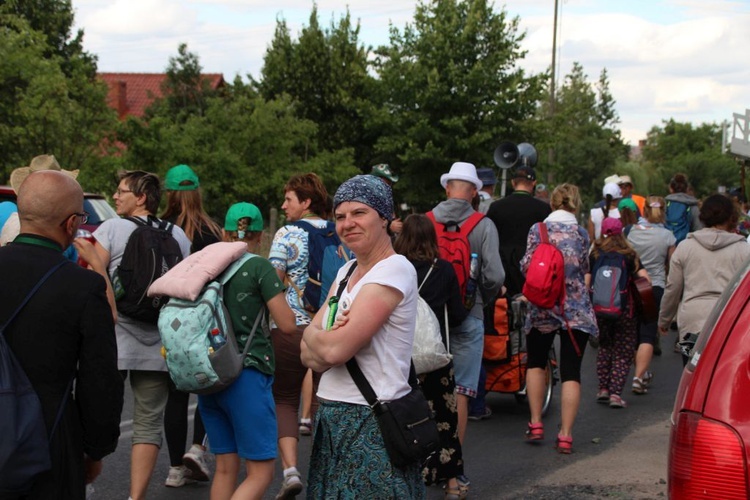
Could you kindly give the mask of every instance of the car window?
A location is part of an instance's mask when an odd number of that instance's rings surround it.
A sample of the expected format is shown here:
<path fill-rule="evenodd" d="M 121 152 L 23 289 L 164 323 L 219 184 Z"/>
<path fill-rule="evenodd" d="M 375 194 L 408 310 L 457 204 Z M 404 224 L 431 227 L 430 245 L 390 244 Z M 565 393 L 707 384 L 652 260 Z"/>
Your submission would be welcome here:
<path fill-rule="evenodd" d="M 87 225 L 99 225 L 106 219 L 117 217 L 117 215 L 113 208 L 109 205 L 105 199 L 101 198 L 84 198 L 84 211 L 89 214 Z"/>
<path fill-rule="evenodd" d="M 720 315 L 731 296 L 750 270 L 750 261 L 748 261 L 743 269 L 738 272 L 728 284 L 707 318 L 699 337 L 693 350 L 693 354 L 687 366 L 690 371 L 694 370 L 700 359 L 701 354 L 705 347 L 712 333 Z"/>

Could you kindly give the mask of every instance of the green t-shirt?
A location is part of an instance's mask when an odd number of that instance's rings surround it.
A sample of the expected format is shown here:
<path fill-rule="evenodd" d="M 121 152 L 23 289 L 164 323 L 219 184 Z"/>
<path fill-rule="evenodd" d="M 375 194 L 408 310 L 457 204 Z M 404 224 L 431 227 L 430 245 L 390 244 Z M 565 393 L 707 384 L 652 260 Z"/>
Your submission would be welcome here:
<path fill-rule="evenodd" d="M 234 328 L 239 350 L 243 350 L 251 332 L 258 313 L 263 309 L 267 311 L 266 302 L 285 290 L 284 286 L 270 262 L 260 256 L 248 260 L 226 284 L 224 290 L 224 302 L 229 312 Z M 266 317 L 256 331 L 244 362 L 244 367 L 254 367 L 263 373 L 270 375 L 274 375 L 275 363 L 268 325 Z"/>

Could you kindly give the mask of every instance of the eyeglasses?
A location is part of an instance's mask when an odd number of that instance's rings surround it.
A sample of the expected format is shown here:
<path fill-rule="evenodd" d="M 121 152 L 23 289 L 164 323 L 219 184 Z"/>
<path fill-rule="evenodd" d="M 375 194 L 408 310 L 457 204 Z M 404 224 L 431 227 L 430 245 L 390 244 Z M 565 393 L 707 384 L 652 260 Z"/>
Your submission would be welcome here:
<path fill-rule="evenodd" d="M 122 194 L 129 193 L 133 193 L 133 191 L 131 190 L 126 190 L 118 188 L 115 192 L 118 196 L 121 196 Z"/>
<path fill-rule="evenodd" d="M 73 216 L 80 218 L 80 224 L 86 224 L 88 220 L 89 215 L 86 211 L 81 213 L 75 213 L 71 214 L 64 219 L 60 224 L 60 226 L 62 226 Z"/>

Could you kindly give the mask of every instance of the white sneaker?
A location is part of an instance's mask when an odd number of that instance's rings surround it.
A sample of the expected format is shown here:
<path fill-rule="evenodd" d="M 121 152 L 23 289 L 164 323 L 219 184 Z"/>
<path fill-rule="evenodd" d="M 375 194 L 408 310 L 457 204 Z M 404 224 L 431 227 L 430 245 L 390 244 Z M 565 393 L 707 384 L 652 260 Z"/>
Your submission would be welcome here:
<path fill-rule="evenodd" d="M 201 447 L 194 445 L 182 456 L 183 465 L 190 470 L 192 479 L 198 481 L 205 482 L 210 480 L 210 472 L 204 458 L 205 452 Z"/>
<path fill-rule="evenodd" d="M 300 474 L 297 472 L 293 472 L 285 476 L 281 488 L 275 498 L 275 500 L 281 500 L 294 498 L 302 491 L 303 487 Z"/>
<path fill-rule="evenodd" d="M 195 482 L 195 479 L 191 479 L 191 471 L 187 467 L 183 466 L 177 467 L 170 467 L 168 476 L 165 482 L 165 486 L 177 488 L 185 485 L 186 484 L 190 484 Z"/>

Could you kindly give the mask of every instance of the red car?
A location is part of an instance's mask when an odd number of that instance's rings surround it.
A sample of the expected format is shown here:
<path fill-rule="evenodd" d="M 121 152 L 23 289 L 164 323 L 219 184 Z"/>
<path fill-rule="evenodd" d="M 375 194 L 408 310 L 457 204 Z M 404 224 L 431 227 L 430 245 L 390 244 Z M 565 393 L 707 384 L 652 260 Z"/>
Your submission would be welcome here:
<path fill-rule="evenodd" d="M 92 232 L 106 219 L 117 217 L 115 210 L 109 204 L 103 196 L 96 194 L 88 193 L 84 193 L 84 211 L 89 214 L 87 224 L 81 225 L 81 229 L 87 230 Z M 0 186 L 0 202 L 9 201 L 16 202 L 16 194 L 10 186 Z"/>
<path fill-rule="evenodd" d="M 693 355 L 683 372 L 672 415 L 668 472 L 668 485 L 669 497 L 675 499 L 748 499 L 750 490 L 748 483 L 748 459 L 750 455 L 750 261 L 727 287 L 709 316 L 695 346 Z"/>

